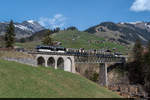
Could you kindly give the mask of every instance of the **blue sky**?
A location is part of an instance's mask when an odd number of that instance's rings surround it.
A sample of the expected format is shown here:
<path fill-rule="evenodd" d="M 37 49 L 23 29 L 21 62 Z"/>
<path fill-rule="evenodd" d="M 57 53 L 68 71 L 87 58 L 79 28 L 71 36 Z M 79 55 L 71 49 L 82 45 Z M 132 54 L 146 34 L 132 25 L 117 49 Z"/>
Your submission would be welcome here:
<path fill-rule="evenodd" d="M 30 19 L 38 21 L 44 26 L 48 27 L 53 28 L 58 26 L 63 28 L 66 27 L 71 26 L 75 26 L 79 28 L 81 30 L 83 30 L 89 27 L 100 23 L 105 21 L 122 22 L 144 21 L 150 21 L 150 0 L 1 0 L 0 7 L 0 21 L 8 21 L 12 19 L 16 22 L 21 22 L 26 20 L 30 20 Z"/>

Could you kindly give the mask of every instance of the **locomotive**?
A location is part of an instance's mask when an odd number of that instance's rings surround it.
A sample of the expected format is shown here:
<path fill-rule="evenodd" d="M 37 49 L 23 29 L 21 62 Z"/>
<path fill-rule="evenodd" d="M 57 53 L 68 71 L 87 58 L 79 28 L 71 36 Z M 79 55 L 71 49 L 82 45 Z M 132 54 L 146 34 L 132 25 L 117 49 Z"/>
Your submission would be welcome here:
<path fill-rule="evenodd" d="M 66 48 L 62 47 L 48 46 L 37 46 L 36 48 L 37 52 L 52 52 L 65 53 L 66 52 Z"/>

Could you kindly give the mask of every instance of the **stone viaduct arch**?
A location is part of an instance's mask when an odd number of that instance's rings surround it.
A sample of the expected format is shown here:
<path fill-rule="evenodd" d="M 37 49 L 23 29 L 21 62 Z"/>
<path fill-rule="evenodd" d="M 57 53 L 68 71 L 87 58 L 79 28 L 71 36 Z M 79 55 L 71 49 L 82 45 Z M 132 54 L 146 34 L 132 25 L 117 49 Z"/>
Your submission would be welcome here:
<path fill-rule="evenodd" d="M 37 65 L 41 66 L 45 66 L 45 59 L 41 56 L 39 57 L 38 57 L 37 61 Z"/>
<path fill-rule="evenodd" d="M 48 66 L 55 68 L 55 59 L 53 57 L 49 57 L 51 58 L 48 58 L 47 63 Z"/>
<path fill-rule="evenodd" d="M 64 69 L 64 59 L 61 57 L 59 57 L 57 61 L 57 68 L 65 70 Z"/>
<path fill-rule="evenodd" d="M 42 55 L 38 54 L 36 57 L 37 65 L 42 66 L 48 67 L 52 67 L 56 69 L 62 69 L 62 70 L 70 72 L 75 73 L 75 66 L 74 57 L 73 56 L 69 56 L 55 55 Z"/>

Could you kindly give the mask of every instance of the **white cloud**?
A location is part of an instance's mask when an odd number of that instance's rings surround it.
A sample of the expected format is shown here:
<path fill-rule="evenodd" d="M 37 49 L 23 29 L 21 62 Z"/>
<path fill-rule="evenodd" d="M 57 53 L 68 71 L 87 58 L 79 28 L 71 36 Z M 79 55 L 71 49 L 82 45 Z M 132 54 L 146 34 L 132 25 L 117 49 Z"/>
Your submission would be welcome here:
<path fill-rule="evenodd" d="M 135 0 L 130 9 L 130 10 L 138 12 L 141 11 L 150 11 L 150 0 Z"/>
<path fill-rule="evenodd" d="M 52 17 L 54 18 L 42 17 L 40 18 L 38 22 L 43 26 L 45 27 L 52 28 L 60 27 L 61 28 L 65 26 L 66 24 L 66 17 L 65 17 L 61 14 L 57 14 Z"/>

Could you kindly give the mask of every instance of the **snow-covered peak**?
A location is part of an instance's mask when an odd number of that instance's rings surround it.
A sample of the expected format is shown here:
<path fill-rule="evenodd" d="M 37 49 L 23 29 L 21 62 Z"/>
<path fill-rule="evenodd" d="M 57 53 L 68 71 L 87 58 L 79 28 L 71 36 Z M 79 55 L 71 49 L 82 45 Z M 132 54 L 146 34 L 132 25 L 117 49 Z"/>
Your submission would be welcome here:
<path fill-rule="evenodd" d="M 150 25 L 147 23 L 145 23 L 145 26 L 148 28 L 150 28 Z"/>
<path fill-rule="evenodd" d="M 37 32 L 42 30 L 46 28 L 43 27 L 37 22 L 33 20 L 28 20 L 23 22 L 20 24 L 26 27 L 31 30 L 33 31 L 31 32 Z"/>
<path fill-rule="evenodd" d="M 136 21 L 134 22 L 121 22 L 118 24 L 123 24 L 121 25 L 128 24 L 136 25 L 139 24 L 145 24 L 145 26 L 148 24 L 142 21 Z"/>
<path fill-rule="evenodd" d="M 130 24 L 137 25 L 135 24 L 144 23 L 141 21 L 137 21 L 135 22 L 121 22 L 118 24 L 127 24 L 125 23 Z"/>
<path fill-rule="evenodd" d="M 134 22 L 127 22 L 130 24 L 135 24 L 133 25 L 140 23 L 142 23 L 142 21 L 138 21 Z"/>
<path fill-rule="evenodd" d="M 34 24 L 34 20 L 29 20 L 26 22 L 33 24 Z"/>
<path fill-rule="evenodd" d="M 120 24 L 126 24 L 124 22 L 120 22 Z"/>

